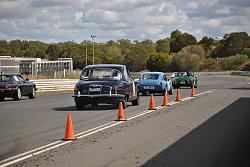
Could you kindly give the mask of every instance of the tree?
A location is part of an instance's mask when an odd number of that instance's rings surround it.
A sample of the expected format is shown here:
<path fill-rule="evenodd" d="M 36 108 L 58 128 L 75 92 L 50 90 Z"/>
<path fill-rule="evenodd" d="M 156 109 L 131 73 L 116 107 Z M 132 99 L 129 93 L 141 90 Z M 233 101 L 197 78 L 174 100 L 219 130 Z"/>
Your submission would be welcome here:
<path fill-rule="evenodd" d="M 164 38 L 166 39 L 161 39 L 156 42 L 156 52 L 169 53 L 170 51 L 170 39 L 168 38 Z"/>
<path fill-rule="evenodd" d="M 180 51 L 180 50 L 186 46 L 191 45 L 193 45 L 197 43 L 197 41 L 195 37 L 190 34 L 186 33 L 181 34 L 178 32 L 176 33 L 173 34 L 175 35 L 172 35 L 171 36 L 170 51 L 176 53 Z M 174 37 L 172 39 L 172 36 Z"/>
<path fill-rule="evenodd" d="M 60 52 L 61 48 L 60 50 L 60 45 L 56 44 L 53 44 L 49 45 L 46 51 L 46 55 L 47 54 L 49 59 L 52 60 L 57 60 L 60 56 Z"/>
<path fill-rule="evenodd" d="M 210 37 L 204 36 L 200 42 L 198 43 L 204 45 L 206 47 L 211 47 L 215 42 L 215 40 L 214 39 Z"/>
<path fill-rule="evenodd" d="M 231 56 L 237 54 L 242 54 L 245 50 L 245 49 L 250 47 L 250 39 L 247 33 L 245 32 L 236 32 L 229 34 L 225 34 L 223 40 L 220 41 L 220 45 L 213 51 L 212 56 L 213 57 L 224 57 Z"/>
<path fill-rule="evenodd" d="M 167 71 L 168 58 L 168 54 L 160 53 L 153 53 L 149 58 L 146 63 L 147 69 L 151 71 Z"/>

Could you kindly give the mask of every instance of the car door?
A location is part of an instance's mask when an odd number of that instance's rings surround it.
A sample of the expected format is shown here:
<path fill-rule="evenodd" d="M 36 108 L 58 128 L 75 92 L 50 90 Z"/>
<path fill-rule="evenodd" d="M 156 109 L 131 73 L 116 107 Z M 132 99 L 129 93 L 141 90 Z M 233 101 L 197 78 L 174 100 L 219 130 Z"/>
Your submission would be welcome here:
<path fill-rule="evenodd" d="M 27 95 L 32 93 L 31 84 L 30 86 L 29 82 L 25 81 L 23 77 L 19 75 L 17 75 L 17 76 L 19 80 L 20 86 L 22 91 L 22 95 Z"/>
<path fill-rule="evenodd" d="M 136 95 L 136 89 L 135 84 L 132 78 L 131 77 L 129 70 L 128 71 L 127 67 L 125 67 L 124 72 L 124 74 L 126 82 L 126 89 L 125 87 L 126 91 L 126 95 L 127 94 L 129 95 L 129 99 L 128 99 L 129 101 L 135 99 Z"/>
<path fill-rule="evenodd" d="M 171 90 L 170 89 L 170 87 L 166 74 L 164 74 L 163 77 L 163 82 L 165 86 L 167 91 Z"/>

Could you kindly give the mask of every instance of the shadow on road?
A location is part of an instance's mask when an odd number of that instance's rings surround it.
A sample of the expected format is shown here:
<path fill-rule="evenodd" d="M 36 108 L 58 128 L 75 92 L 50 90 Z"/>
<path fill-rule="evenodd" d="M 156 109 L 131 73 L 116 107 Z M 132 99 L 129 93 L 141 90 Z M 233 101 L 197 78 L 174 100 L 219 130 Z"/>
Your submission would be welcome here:
<path fill-rule="evenodd" d="M 76 109 L 76 107 L 74 106 L 61 107 L 53 108 L 55 111 L 98 111 L 109 110 L 113 110 L 115 109 L 113 105 L 103 104 L 98 104 L 97 106 L 87 105 L 86 105 L 84 109 L 80 110 Z M 130 106 L 129 104 L 128 107 Z M 118 111 L 118 108 L 117 109 Z"/>
<path fill-rule="evenodd" d="M 230 89 L 239 90 L 250 90 L 250 87 L 241 87 L 237 88 L 232 88 Z"/>
<path fill-rule="evenodd" d="M 148 161 L 142 166 L 147 167 L 190 167 L 250 167 L 250 108 L 249 106 L 250 102 L 250 98 L 240 98 L 204 123 L 195 129 L 175 143 Z"/>

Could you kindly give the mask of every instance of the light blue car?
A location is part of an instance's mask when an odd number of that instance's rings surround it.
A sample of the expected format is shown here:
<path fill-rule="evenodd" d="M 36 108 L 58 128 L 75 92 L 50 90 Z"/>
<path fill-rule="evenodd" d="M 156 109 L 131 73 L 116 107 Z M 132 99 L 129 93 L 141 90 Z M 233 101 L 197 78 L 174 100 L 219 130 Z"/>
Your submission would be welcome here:
<path fill-rule="evenodd" d="M 173 93 L 172 81 L 168 79 L 167 78 L 165 73 L 161 72 L 145 72 L 141 74 L 139 80 L 139 92 L 143 94 L 141 95 L 145 95 L 148 93 L 163 93 L 163 95 L 166 90 L 169 95 L 172 95 Z"/>

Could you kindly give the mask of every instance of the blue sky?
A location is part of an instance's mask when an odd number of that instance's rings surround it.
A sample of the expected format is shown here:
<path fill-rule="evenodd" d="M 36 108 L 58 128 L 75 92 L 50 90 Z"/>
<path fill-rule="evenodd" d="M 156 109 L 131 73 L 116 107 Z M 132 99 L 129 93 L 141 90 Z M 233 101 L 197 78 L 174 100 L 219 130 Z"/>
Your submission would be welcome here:
<path fill-rule="evenodd" d="M 85 40 L 91 40 L 90 34 L 96 35 L 95 41 L 104 42 L 109 40 L 128 39 L 141 41 L 147 39 L 158 40 L 169 36 L 172 31 L 177 29 L 191 34 L 200 39 L 204 36 L 217 37 L 221 37 L 226 33 L 240 31 L 244 31 L 250 34 L 250 0 L 195 0 L 191 1 L 185 0 L 95 0 L 0 0 L 0 39 L 5 40 L 21 39 L 24 40 L 40 40 L 46 42 L 62 42 L 72 40 L 78 42 Z"/>

